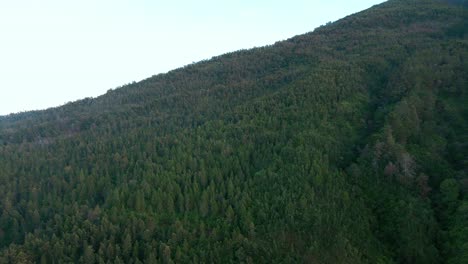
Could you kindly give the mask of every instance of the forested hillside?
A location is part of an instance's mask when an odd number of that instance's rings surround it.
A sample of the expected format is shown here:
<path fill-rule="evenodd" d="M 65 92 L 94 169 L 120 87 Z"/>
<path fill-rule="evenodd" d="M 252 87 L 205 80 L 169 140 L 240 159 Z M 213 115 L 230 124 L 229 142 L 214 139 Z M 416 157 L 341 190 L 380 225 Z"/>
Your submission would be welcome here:
<path fill-rule="evenodd" d="M 265 47 L 233 52 L 114 89 L 97 98 L 89 98 L 44 111 L 28 112 L 0 117 L 0 263 L 468 263 L 468 14 L 465 1 L 433 0 L 391 0 L 380 5 L 296 37 Z"/>

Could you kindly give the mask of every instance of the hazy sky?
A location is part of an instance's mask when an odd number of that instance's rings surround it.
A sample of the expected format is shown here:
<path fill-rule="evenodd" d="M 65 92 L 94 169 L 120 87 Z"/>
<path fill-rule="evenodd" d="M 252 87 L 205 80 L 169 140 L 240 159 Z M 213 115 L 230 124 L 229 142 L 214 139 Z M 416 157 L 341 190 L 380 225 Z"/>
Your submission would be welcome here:
<path fill-rule="evenodd" d="M 169 0 L 163 1 L 151 0 L 0 0 L 0 115 L 27 110 L 33 110 L 56 106 L 85 97 L 93 97 L 103 94 L 109 89 L 142 79 L 204 59 L 231 51 L 265 45 L 311 31 L 318 26 L 362 10 L 385 1 L 381 0 L 278 0 Z"/>

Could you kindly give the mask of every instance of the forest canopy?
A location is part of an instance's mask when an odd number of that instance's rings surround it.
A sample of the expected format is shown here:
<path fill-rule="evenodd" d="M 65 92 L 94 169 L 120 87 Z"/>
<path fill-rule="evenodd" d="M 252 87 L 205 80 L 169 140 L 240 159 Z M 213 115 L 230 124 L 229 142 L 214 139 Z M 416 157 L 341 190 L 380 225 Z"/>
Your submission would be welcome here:
<path fill-rule="evenodd" d="M 229 53 L 111 90 L 99 97 L 80 100 L 61 107 L 0 117 L 0 263 L 375 263 L 468 263 L 468 34 L 466 1 L 391 0 L 372 8 L 321 27 L 312 32 L 265 47 Z"/>

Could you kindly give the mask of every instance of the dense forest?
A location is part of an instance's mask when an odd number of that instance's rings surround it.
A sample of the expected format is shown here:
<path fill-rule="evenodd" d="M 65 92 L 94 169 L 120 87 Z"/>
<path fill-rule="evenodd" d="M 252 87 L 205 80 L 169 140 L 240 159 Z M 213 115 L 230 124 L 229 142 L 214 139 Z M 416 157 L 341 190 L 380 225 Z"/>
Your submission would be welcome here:
<path fill-rule="evenodd" d="M 271 46 L 233 52 L 117 88 L 97 98 L 89 98 L 46 110 L 0 116 L 0 263 L 422 263 L 468 263 L 468 14 L 465 1 L 433 0 L 390 0 L 379 5 Z"/>

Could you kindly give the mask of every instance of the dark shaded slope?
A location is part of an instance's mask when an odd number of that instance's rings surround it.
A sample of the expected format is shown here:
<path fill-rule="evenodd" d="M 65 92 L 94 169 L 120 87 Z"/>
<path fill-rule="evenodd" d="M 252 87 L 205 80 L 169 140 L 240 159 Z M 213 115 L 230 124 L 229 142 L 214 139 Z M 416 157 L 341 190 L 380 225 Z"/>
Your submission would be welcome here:
<path fill-rule="evenodd" d="M 101 97 L 74 102 L 58 108 L 0 118 L 0 232 L 1 262 L 100 262 L 151 263 L 159 262 L 352 263 L 463 263 L 466 227 L 466 131 L 467 44 L 462 25 L 466 24 L 466 10 L 440 1 L 391 1 L 303 35 L 267 47 L 231 53 L 110 91 Z"/>

